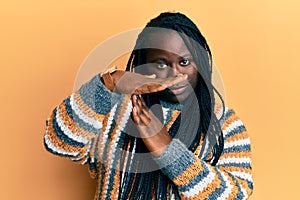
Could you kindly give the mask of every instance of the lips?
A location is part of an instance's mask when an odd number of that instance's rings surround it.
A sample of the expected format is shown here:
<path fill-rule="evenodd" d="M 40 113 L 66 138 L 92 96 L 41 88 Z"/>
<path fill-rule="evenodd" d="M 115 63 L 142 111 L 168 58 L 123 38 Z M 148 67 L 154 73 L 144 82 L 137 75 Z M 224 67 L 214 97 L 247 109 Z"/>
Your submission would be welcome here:
<path fill-rule="evenodd" d="M 187 85 L 182 85 L 184 86 L 174 86 L 169 88 L 169 89 L 174 95 L 178 95 L 184 92 L 187 87 Z"/>

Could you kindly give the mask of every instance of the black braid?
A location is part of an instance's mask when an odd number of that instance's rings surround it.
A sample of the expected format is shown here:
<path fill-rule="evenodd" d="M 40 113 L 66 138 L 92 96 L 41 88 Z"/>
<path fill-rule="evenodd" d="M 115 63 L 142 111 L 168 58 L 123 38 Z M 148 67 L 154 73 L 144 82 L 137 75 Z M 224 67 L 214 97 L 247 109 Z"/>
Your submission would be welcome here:
<path fill-rule="evenodd" d="M 200 112 L 200 123 L 193 141 L 188 148 L 192 151 L 198 146 L 203 133 L 208 140 L 203 142 L 202 149 L 203 151 L 205 145 L 212 145 L 207 149 L 212 149 L 213 157 L 208 160 L 215 166 L 219 158 L 222 153 L 224 144 L 222 132 L 219 121 L 214 113 L 215 102 L 214 91 L 218 95 L 222 102 L 224 108 L 224 101 L 219 92 L 214 87 L 212 84 L 212 54 L 205 38 L 194 23 L 184 15 L 180 13 L 162 13 L 157 17 L 148 22 L 146 27 L 153 27 L 170 29 L 178 32 L 182 38 L 193 57 L 198 68 L 199 76 L 197 85 L 195 89 L 195 93 L 197 98 Z M 137 174 L 131 173 L 127 173 L 127 180 L 132 182 L 134 174 L 136 176 L 133 189 L 130 196 L 135 198 L 143 196 L 148 198 L 145 192 L 153 193 L 150 191 L 154 186 L 157 190 L 156 197 L 167 196 L 167 187 L 172 187 L 176 194 L 176 187 L 173 186 L 171 181 L 159 171 L 155 171 L 153 172 Z M 147 33 L 144 29 L 139 35 L 134 49 L 131 54 L 127 64 L 126 71 L 132 71 L 134 67 L 135 67 L 146 63 L 145 56 L 145 50 L 139 48 L 140 44 L 147 40 Z M 175 121 L 169 131 L 171 138 L 175 136 L 179 127 L 185 124 L 189 125 L 193 122 L 186 119 L 181 122 L 184 112 Z M 158 97 L 154 94 L 144 95 L 143 96 L 149 107 L 159 102 Z M 137 152 L 147 152 L 147 149 L 140 138 L 137 141 Z M 185 113 L 191 113 L 195 110 L 192 105 L 185 110 Z M 149 187 L 140 187 L 145 183 L 149 184 Z M 134 138 L 128 136 L 129 140 L 134 140 Z M 157 114 L 161 117 L 161 113 L 154 113 Z M 200 151 L 204 154 L 208 152 Z M 158 178 L 160 182 L 158 186 Z M 223 109 L 222 118 L 224 114 Z M 126 190 L 123 186 L 122 188 Z"/>

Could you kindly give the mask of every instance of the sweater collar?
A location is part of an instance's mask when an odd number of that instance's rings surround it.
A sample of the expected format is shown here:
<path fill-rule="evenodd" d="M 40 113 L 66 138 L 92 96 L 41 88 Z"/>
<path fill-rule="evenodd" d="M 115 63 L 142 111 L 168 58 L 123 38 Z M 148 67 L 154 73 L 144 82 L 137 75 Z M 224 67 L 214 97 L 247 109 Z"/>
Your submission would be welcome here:
<path fill-rule="evenodd" d="M 181 111 L 182 109 L 182 105 L 179 103 L 175 103 L 166 101 L 160 100 L 160 103 L 162 107 L 167 108 L 172 110 L 176 110 Z"/>

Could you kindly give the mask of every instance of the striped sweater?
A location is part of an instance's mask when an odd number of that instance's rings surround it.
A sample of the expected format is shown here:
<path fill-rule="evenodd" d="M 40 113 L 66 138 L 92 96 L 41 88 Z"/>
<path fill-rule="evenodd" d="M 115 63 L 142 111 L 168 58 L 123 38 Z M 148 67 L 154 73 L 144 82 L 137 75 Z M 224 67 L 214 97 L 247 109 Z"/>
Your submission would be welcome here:
<path fill-rule="evenodd" d="M 130 99 L 128 96 L 111 92 L 105 88 L 98 75 L 92 79 L 58 105 L 47 120 L 44 138 L 45 148 L 50 152 L 57 155 L 67 157 L 76 162 L 89 165 L 89 171 L 92 178 L 96 179 L 97 185 L 95 199 L 123 199 L 122 194 L 119 190 L 123 180 L 122 162 L 130 162 L 130 156 L 127 156 L 125 160 L 120 161 L 121 155 L 121 148 L 124 137 L 124 129 L 130 117 L 132 106 Z M 233 110 L 226 107 L 224 116 L 220 121 L 224 137 L 224 149 L 218 163 L 214 166 L 198 157 L 201 143 L 195 152 L 191 152 L 179 139 L 173 139 L 161 156 L 153 159 L 160 168 L 162 172 L 175 184 L 179 191 L 180 199 L 247 199 L 252 194 L 253 186 L 251 167 L 251 153 L 249 136 L 242 122 L 237 116 Z M 164 122 L 168 130 L 180 112 L 177 106 L 163 104 Z M 172 200 L 172 190 L 167 198 Z"/>

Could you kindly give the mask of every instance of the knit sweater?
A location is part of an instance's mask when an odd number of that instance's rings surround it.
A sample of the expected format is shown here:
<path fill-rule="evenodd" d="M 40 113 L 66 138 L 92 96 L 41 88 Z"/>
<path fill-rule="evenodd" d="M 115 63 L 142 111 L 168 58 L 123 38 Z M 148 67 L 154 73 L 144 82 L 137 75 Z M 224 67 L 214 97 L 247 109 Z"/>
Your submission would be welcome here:
<path fill-rule="evenodd" d="M 72 94 L 58 105 L 47 120 L 46 127 L 46 132 L 44 136 L 44 143 L 47 150 L 52 153 L 61 156 L 67 157 L 76 162 L 89 165 L 89 170 L 91 177 L 97 181 L 97 185 L 95 199 L 123 199 L 120 189 L 125 171 L 121 169 L 123 162 L 130 162 L 130 156 L 127 156 L 125 160 L 120 161 L 121 147 L 124 140 L 124 129 L 130 117 L 132 106 L 130 97 L 109 91 L 105 87 L 98 75 L 80 87 L 80 89 Z M 253 186 L 251 167 L 251 153 L 249 136 L 244 125 L 232 109 L 226 107 L 224 115 L 220 122 L 224 138 L 224 149 L 216 165 L 212 166 L 210 163 L 199 157 L 199 153 L 201 148 L 201 142 L 195 152 L 191 152 L 179 139 L 174 138 L 160 157 L 152 158 L 164 175 L 165 175 L 176 185 L 181 199 L 247 199 L 252 194 Z M 171 103 L 163 103 L 164 124 L 168 131 L 180 112 L 179 106 Z M 170 195 L 166 198 L 171 199 L 175 197 L 170 189 Z"/>

